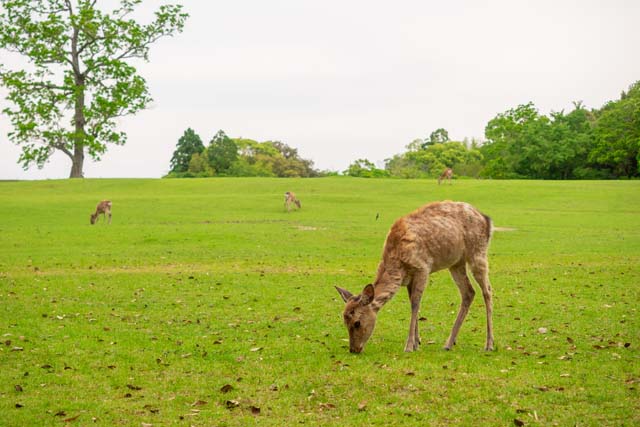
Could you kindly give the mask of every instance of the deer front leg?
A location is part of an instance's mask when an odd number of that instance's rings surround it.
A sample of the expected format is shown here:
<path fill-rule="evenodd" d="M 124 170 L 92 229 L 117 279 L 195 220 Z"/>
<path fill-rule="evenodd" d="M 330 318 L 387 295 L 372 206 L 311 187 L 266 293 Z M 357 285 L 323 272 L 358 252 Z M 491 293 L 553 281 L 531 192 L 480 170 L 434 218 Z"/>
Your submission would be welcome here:
<path fill-rule="evenodd" d="M 404 351 L 407 352 L 411 352 L 417 350 L 420 343 L 420 340 L 418 328 L 418 318 L 421 300 L 428 278 L 428 272 L 424 271 L 417 271 L 413 276 L 408 286 L 409 297 L 411 306 L 411 317 L 409 330 L 409 334 Z"/>

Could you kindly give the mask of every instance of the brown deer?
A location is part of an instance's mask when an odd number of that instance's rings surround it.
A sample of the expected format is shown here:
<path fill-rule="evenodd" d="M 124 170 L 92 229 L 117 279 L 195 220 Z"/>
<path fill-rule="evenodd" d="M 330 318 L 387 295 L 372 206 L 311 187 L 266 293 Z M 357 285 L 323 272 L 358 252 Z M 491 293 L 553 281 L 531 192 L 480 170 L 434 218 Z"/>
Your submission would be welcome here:
<path fill-rule="evenodd" d="M 104 201 L 99 202 L 96 208 L 96 210 L 92 215 L 91 213 L 90 222 L 92 225 L 96 223 L 100 214 L 102 214 L 106 222 L 108 215 L 108 222 L 110 225 L 112 213 L 111 212 L 112 202 L 107 200 L 102 200 Z"/>
<path fill-rule="evenodd" d="M 291 205 L 294 204 L 300 209 L 301 207 L 301 203 L 296 197 L 294 193 L 289 191 L 285 193 L 285 201 L 284 205 L 287 211 L 289 212 L 291 208 Z"/>
<path fill-rule="evenodd" d="M 401 286 L 407 285 L 411 308 L 411 317 L 407 342 L 404 351 L 409 352 L 417 350 L 420 340 L 418 329 L 418 314 L 422 295 L 431 273 L 448 268 L 461 294 L 461 305 L 450 335 L 444 347 L 447 351 L 455 344 L 459 330 L 468 312 L 475 295 L 473 287 L 467 275 L 467 264 L 481 288 L 486 308 L 487 325 L 485 350 L 493 350 L 492 309 L 491 285 L 489 280 L 487 252 L 492 231 L 492 220 L 467 203 L 446 201 L 428 204 L 397 220 L 388 233 L 374 283 L 365 286 L 360 295 L 353 295 L 347 290 L 335 286 L 346 304 L 343 313 L 344 323 L 348 329 L 350 352 L 360 353 L 373 332 L 378 312 L 397 292 Z"/>
<path fill-rule="evenodd" d="M 438 180 L 438 184 L 440 185 L 443 180 L 448 180 L 451 185 L 451 181 L 453 174 L 453 170 L 450 168 L 446 168 L 439 177 Z"/>

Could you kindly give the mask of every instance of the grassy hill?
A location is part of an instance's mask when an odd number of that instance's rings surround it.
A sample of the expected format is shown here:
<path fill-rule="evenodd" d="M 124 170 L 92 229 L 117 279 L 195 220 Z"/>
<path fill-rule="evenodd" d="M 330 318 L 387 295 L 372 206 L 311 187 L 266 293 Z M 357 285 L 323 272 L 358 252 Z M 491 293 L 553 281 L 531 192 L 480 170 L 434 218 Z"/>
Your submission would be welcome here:
<path fill-rule="evenodd" d="M 640 181 L 489 181 L 459 180 L 439 187 L 435 180 L 283 179 L 234 179 L 152 180 L 128 179 L 0 182 L 0 425 L 297 425 L 553 425 L 637 425 L 640 421 L 640 318 Z M 404 291 L 382 308 L 374 334 L 362 355 L 350 355 L 341 316 L 343 304 L 333 285 L 357 292 L 374 278 L 386 232 L 396 218 L 431 200 L 466 200 L 493 218 L 496 228 L 490 250 L 491 276 L 494 292 L 494 324 L 497 352 L 484 353 L 484 310 L 481 298 L 476 298 L 453 351 L 442 351 L 460 302 L 458 292 L 447 272 L 434 273 L 423 299 L 421 329 L 423 344 L 416 353 L 403 353 L 411 311 Z M 113 224 L 89 225 L 89 215 L 102 198 L 113 201 Z M 302 201 L 302 210 L 287 213 L 283 206 L 283 192 L 294 190 Z"/>

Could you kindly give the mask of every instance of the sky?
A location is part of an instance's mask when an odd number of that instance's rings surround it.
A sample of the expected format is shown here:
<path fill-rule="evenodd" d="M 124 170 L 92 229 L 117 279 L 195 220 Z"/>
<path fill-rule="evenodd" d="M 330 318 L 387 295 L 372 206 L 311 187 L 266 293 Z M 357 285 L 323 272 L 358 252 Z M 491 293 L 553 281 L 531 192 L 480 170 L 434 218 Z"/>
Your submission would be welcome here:
<path fill-rule="evenodd" d="M 582 101 L 588 108 L 599 108 L 640 79 L 640 2 L 635 0 L 456 0 L 450 1 L 414 0 L 381 1 L 373 0 L 241 0 L 227 1 L 177 0 L 190 15 L 182 34 L 160 40 L 151 48 L 150 61 L 133 63 L 148 84 L 153 101 L 142 113 L 118 119 L 118 128 L 128 133 L 126 146 L 111 146 L 100 162 L 85 161 L 85 178 L 160 177 L 168 172 L 170 160 L 179 138 L 191 127 L 206 145 L 220 128 L 230 136 L 264 141 L 277 139 L 297 149 L 301 157 L 313 160 L 316 169 L 342 171 L 358 158 L 367 158 L 381 167 L 386 159 L 403 152 L 412 139 L 428 137 L 433 130 L 444 127 L 452 140 L 483 139 L 485 124 L 499 113 L 532 101 L 542 114 L 571 109 L 574 101 Z M 7 116 L 0 113 L 0 179 L 55 179 L 68 177 L 72 162 L 63 153 L 54 154 L 42 170 L 34 166 L 25 172 L 17 162 L 21 150 L 7 139 L 10 129 Z M 146 0 L 139 9 L 141 23 L 161 4 L 172 2 Z M 19 66 L 19 59 L 0 51 L 0 62 L 10 69 Z M 6 90 L 0 88 L 0 110 L 7 106 Z"/>

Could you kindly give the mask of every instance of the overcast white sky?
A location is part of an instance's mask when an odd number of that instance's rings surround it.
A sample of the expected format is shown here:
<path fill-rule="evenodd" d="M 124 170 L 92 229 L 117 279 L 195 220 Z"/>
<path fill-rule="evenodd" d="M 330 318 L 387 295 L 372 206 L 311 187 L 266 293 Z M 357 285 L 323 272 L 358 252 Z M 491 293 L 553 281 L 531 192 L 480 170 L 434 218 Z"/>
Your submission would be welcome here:
<path fill-rule="evenodd" d="M 85 177 L 159 177 L 166 173 L 178 139 L 189 126 L 207 143 L 220 128 L 232 137 L 281 141 L 297 149 L 303 158 L 312 159 L 318 169 L 343 170 L 356 158 L 367 158 L 379 164 L 400 151 L 415 138 L 424 138 L 440 126 L 448 130 L 451 139 L 483 138 L 485 124 L 498 113 L 532 100 L 542 113 L 572 108 L 571 102 L 581 100 L 589 107 L 599 108 L 640 78 L 640 0 L 540 0 L 392 1 L 354 0 L 244 0 L 224 1 L 178 0 L 191 15 L 182 34 L 158 42 L 151 51 L 150 62 L 136 64 L 141 75 L 147 79 L 154 101 L 147 110 L 118 122 L 129 138 L 125 147 L 111 147 L 100 163 L 85 162 Z M 7 140 L 8 118 L 0 113 L 0 179 L 68 178 L 71 160 L 57 153 L 41 171 L 34 167 L 26 172 L 17 164 L 20 149 Z M 153 11 L 161 2 L 147 0 L 142 7 Z M 6 54 L 0 52 L 0 62 L 12 66 Z M 7 105 L 1 90 L 0 110 Z"/>

